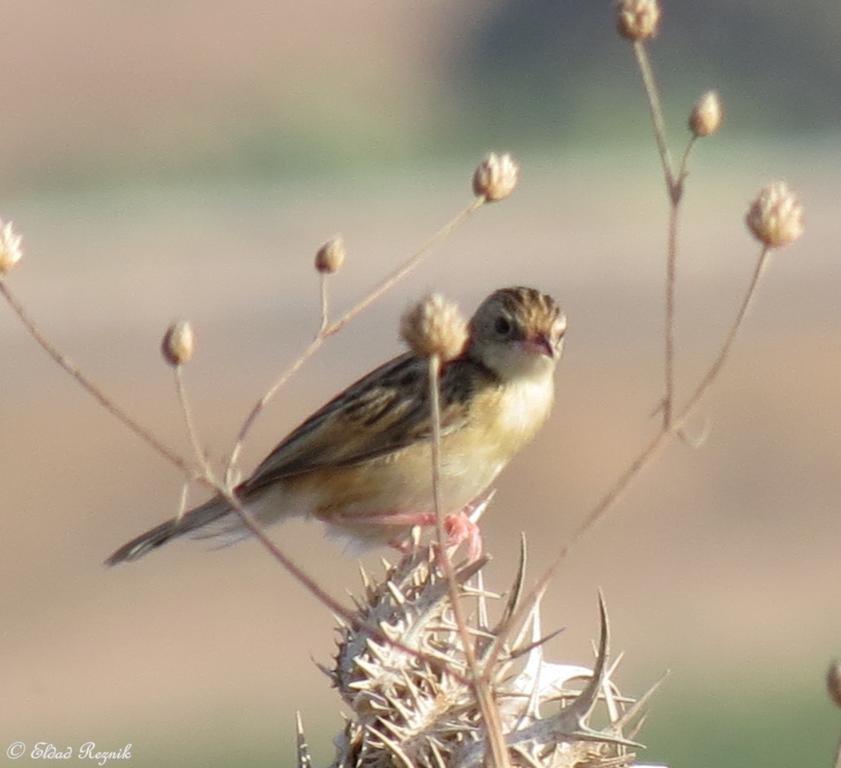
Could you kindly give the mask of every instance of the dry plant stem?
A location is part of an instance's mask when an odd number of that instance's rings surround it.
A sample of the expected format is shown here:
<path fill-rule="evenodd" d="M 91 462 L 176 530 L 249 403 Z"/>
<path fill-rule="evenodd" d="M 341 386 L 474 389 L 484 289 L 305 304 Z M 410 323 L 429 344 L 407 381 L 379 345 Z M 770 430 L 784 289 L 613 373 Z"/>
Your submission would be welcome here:
<path fill-rule="evenodd" d="M 676 271 L 678 248 L 679 216 L 689 158 L 697 137 L 693 136 L 689 141 L 683 154 L 677 176 L 672 182 L 669 178 L 669 172 L 665 171 L 667 184 L 670 190 L 670 207 L 668 231 L 665 297 L 665 314 L 664 351 L 665 395 L 663 403 L 663 430 L 671 430 L 674 404 L 675 375 L 674 377 L 675 363 L 674 341 L 675 337 L 675 303 Z"/>
<path fill-rule="evenodd" d="M 636 40 L 633 45 L 635 55 L 643 79 L 658 149 L 661 159 L 668 193 L 671 199 L 675 193 L 675 177 L 673 171 L 672 161 L 666 138 L 666 130 L 662 107 L 660 101 L 659 92 L 644 43 Z"/>
<path fill-rule="evenodd" d="M 681 198 L 684 190 L 683 185 L 688 173 L 688 164 L 693 149 L 699 137 L 693 134 L 689 140 L 682 156 L 675 183 L 677 188 L 677 197 Z"/>
<path fill-rule="evenodd" d="M 768 260 L 769 249 L 763 246 L 758 259 L 750 283 L 746 291 L 736 317 L 727 334 L 717 356 L 678 415 L 673 418 L 671 430 L 661 429 L 634 459 L 597 503 L 593 506 L 544 572 L 523 599 L 508 626 L 513 626 L 524 619 L 528 609 L 537 594 L 544 590 L 571 549 L 617 502 L 624 492 L 649 464 L 672 435 L 678 434 L 719 375 L 729 355 L 739 330 L 743 324 L 756 293 L 759 282 Z M 483 674 L 486 679 L 498 656 L 507 637 L 507 633 L 503 629 L 498 635 L 489 653 Z"/>
<path fill-rule="evenodd" d="M 444 240 L 460 225 L 485 203 L 484 197 L 477 197 L 464 209 L 440 229 L 415 252 L 397 269 L 374 288 L 362 299 L 332 323 L 327 323 L 326 282 L 322 274 L 322 316 L 320 329 L 310 343 L 296 360 L 283 372 L 254 406 L 242 424 L 226 467 L 225 476 L 229 481 L 241 453 L 244 442 L 257 418 L 276 393 L 322 345 L 327 338 L 337 333 L 357 315 L 377 300 L 413 270 L 433 247 Z"/>
<path fill-rule="evenodd" d="M 452 232 L 462 224 L 486 202 L 484 197 L 475 197 L 470 204 L 434 234 L 414 253 L 404 261 L 402 265 L 384 279 L 361 300 L 325 329 L 324 336 L 331 336 L 338 332 L 354 318 L 381 297 L 399 282 L 417 266 L 431 249 L 448 238 Z"/>
<path fill-rule="evenodd" d="M 762 248 L 754 270 L 750 284 L 741 304 L 736 320 L 730 329 L 716 359 L 698 385 L 681 412 L 680 416 L 675 420 L 675 429 L 682 427 L 695 408 L 715 381 L 724 365 L 728 357 L 738 332 L 746 317 L 760 279 L 767 264 L 770 252 L 767 246 Z"/>
<path fill-rule="evenodd" d="M 189 480 L 185 480 L 182 486 L 178 510 L 175 519 L 176 523 L 180 522 L 187 509 L 187 504 L 189 492 L 190 482 Z"/>
<path fill-rule="evenodd" d="M 697 137 L 693 135 L 688 142 L 682 157 L 676 178 L 670 181 L 669 171 L 664 169 L 666 177 L 666 182 L 669 187 L 670 209 L 668 233 L 665 299 L 665 367 L 665 396 L 663 404 L 663 429 L 667 431 L 672 428 L 672 419 L 674 406 L 675 370 L 674 340 L 675 336 L 675 302 L 676 270 L 678 247 L 679 214 L 684 188 L 684 182 L 688 172 L 688 162 Z"/>
<path fill-rule="evenodd" d="M 281 565 L 328 608 L 343 619 L 351 623 L 359 624 L 354 618 L 353 613 L 336 600 L 330 595 L 301 568 L 284 553 L 267 534 L 263 528 L 232 491 L 218 484 L 215 488 L 225 500 L 238 515 L 249 530 Z"/>
<path fill-rule="evenodd" d="M 491 688 L 490 681 L 481 674 L 461 603 L 459 588 L 447 544 L 440 490 L 440 454 L 441 440 L 439 386 L 440 360 L 436 354 L 428 359 L 429 396 L 432 420 L 432 482 L 435 513 L 435 524 L 440 560 L 448 586 L 450 601 L 476 696 L 485 725 L 488 746 L 493 757 L 493 765 L 497 768 L 511 768 L 498 709 Z"/>
<path fill-rule="evenodd" d="M 385 635 L 379 627 L 361 622 L 355 617 L 354 613 L 336 600 L 281 550 L 267 534 L 261 525 L 233 493 L 220 485 L 213 486 L 203 477 L 201 481 L 215 488 L 231 507 L 240 517 L 244 524 L 274 558 L 303 586 L 338 617 L 360 630 L 368 631 L 378 640 L 396 648 L 412 656 L 446 671 L 455 679 L 464 684 L 468 682 L 463 677 L 440 661 Z"/>
<path fill-rule="evenodd" d="M 664 353 L 665 361 L 665 394 L 663 404 L 663 430 L 672 429 L 674 401 L 674 341 L 675 291 L 679 208 L 689 159 L 696 137 L 690 139 L 682 157 L 680 167 L 675 175 L 668 145 L 664 118 L 658 88 L 646 49 L 642 41 L 635 41 L 634 51 L 644 84 L 656 141 L 661 160 L 670 206 L 666 268 Z"/>
<path fill-rule="evenodd" d="M 231 484 L 233 472 L 246 439 L 255 421 L 275 394 L 303 365 L 321 346 L 326 338 L 324 334 L 319 332 L 294 362 L 285 370 L 281 374 L 257 402 L 247 416 L 240 430 L 226 466 L 225 474 L 226 482 Z"/>
<path fill-rule="evenodd" d="M 195 457 L 205 476 L 210 482 L 215 482 L 212 470 L 208 463 L 207 459 L 199 438 L 192 411 L 183 380 L 183 366 L 178 365 L 174 367 L 174 374 L 178 399 L 184 419 L 187 432 Z"/>
<path fill-rule="evenodd" d="M 670 431 L 672 424 L 672 416 L 674 401 L 674 375 L 675 299 L 679 199 L 672 198 L 669 218 L 665 294 L 665 330 L 664 335 L 665 347 L 664 351 L 665 395 L 663 405 L 663 431 Z"/>
<path fill-rule="evenodd" d="M 321 317 L 321 322 L 318 334 L 323 334 L 328 324 L 329 315 L 328 294 L 328 285 L 327 280 L 329 276 L 325 273 L 319 273 L 320 281 L 320 295 Z"/>
<path fill-rule="evenodd" d="M 154 435 L 130 416 L 112 400 L 90 379 L 81 371 L 75 362 L 61 352 L 42 332 L 12 292 L 5 281 L 0 280 L 0 292 L 28 332 L 40 347 L 108 412 L 120 421 L 133 433 L 146 443 L 156 452 L 191 478 L 197 477 L 200 473 L 195 466 L 166 446 Z"/>

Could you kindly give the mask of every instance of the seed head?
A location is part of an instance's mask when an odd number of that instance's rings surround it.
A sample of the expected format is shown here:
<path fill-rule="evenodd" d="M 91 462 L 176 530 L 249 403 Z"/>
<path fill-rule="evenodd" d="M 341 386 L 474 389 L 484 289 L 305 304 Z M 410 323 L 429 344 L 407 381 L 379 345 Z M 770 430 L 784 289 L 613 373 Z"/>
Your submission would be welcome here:
<path fill-rule="evenodd" d="M 661 12 L 658 0 L 618 0 L 616 7 L 617 30 L 622 37 L 632 41 L 640 41 L 650 39 L 656 35 L 660 19 Z"/>
<path fill-rule="evenodd" d="M 797 199 L 784 182 L 779 181 L 764 187 L 751 205 L 746 216 L 746 223 L 756 238 L 770 248 L 781 247 L 797 240 L 802 234 L 804 229 L 803 218 L 803 210 Z"/>
<path fill-rule="evenodd" d="M 456 305 L 439 294 L 431 294 L 407 310 L 402 319 L 400 331 L 402 337 L 412 351 L 419 357 L 425 358 L 438 356 L 442 362 L 455 358 L 461 353 L 467 340 L 467 324 Z"/>
<path fill-rule="evenodd" d="M 702 95 L 695 104 L 689 116 L 688 124 L 690 129 L 696 137 L 704 137 L 715 133 L 722 123 L 723 113 L 721 102 L 718 94 L 714 89 Z"/>
<path fill-rule="evenodd" d="M 841 709 L 841 660 L 835 660 L 830 665 L 827 672 L 827 676 L 826 680 L 828 693 L 833 702 Z"/>
<path fill-rule="evenodd" d="M 397 766 L 457 766 L 467 768 L 496 764 L 486 752 L 484 713 L 472 682 L 467 650 L 462 642 L 446 577 L 441 573 L 438 548 L 418 546 L 393 565 L 386 563 L 383 577 L 362 570 L 363 587 L 353 599 L 356 609 L 353 622 L 340 621 L 335 664 L 323 668 L 340 694 L 348 712 L 344 730 L 333 740 L 338 752 L 331 768 L 393 768 Z M 480 572 L 482 561 L 459 570 L 455 598 L 476 607 L 460 625 L 484 643 L 501 642 L 500 652 L 483 670 L 497 697 L 498 729 L 511 749 L 512 765 L 552 768 L 630 766 L 633 758 L 625 740 L 634 738 L 645 716 L 644 707 L 620 696 L 613 677 L 617 664 L 608 658 L 609 630 L 606 610 L 600 601 L 601 629 L 594 669 L 546 660 L 539 601 L 521 602 L 517 597 L 526 574 L 523 558 L 506 607 L 483 588 Z M 299 731 L 298 768 L 311 768 Z M 518 608 L 531 607 L 524 625 Z M 531 639 L 530 649 L 513 652 L 512 645 L 519 649 Z M 491 624 L 489 612 L 502 616 Z M 594 728 L 600 720 L 601 734 Z"/>
<path fill-rule="evenodd" d="M 473 178 L 473 192 L 478 197 L 482 197 L 489 202 L 494 202 L 502 200 L 509 196 L 514 190 L 518 181 L 519 167 L 508 153 L 498 155 L 492 152 L 477 166 Z"/>
<path fill-rule="evenodd" d="M 342 238 L 337 236 L 323 244 L 316 253 L 315 262 L 315 267 L 317 271 L 321 273 L 332 274 L 338 271 L 341 267 L 345 259 L 346 254 Z"/>
<path fill-rule="evenodd" d="M 189 321 L 178 321 L 168 328 L 162 340 L 161 351 L 167 363 L 174 367 L 179 366 L 187 362 L 192 358 L 194 350 L 194 334 Z"/>
<path fill-rule="evenodd" d="M 18 262 L 22 256 L 20 245 L 22 237 L 15 232 L 13 222 L 10 221 L 5 224 L 0 220 L 0 256 L 0 276 L 7 274 Z"/>

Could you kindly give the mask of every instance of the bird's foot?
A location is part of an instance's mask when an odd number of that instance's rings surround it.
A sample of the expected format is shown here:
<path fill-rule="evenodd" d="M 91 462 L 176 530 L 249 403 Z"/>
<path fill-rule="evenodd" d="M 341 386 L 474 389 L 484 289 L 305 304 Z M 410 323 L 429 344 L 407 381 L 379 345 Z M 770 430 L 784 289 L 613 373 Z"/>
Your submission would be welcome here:
<path fill-rule="evenodd" d="M 489 497 L 470 505 L 458 512 L 449 514 L 444 519 L 444 531 L 447 536 L 446 548 L 454 550 L 466 541 L 467 547 L 467 564 L 473 563 L 481 557 L 483 550 L 482 536 L 477 522 L 490 499 Z M 379 518 L 378 523 L 382 525 L 407 526 L 414 528 L 435 527 L 435 515 L 431 513 L 393 513 Z M 405 554 L 415 547 L 415 537 L 403 535 L 390 541 L 390 546 Z"/>
<path fill-rule="evenodd" d="M 482 556 L 483 544 L 481 533 L 478 525 L 466 509 L 457 513 L 446 515 L 444 522 L 444 529 L 448 536 L 448 545 L 456 548 L 466 541 L 467 545 L 467 560 L 468 564 L 476 561 Z"/>

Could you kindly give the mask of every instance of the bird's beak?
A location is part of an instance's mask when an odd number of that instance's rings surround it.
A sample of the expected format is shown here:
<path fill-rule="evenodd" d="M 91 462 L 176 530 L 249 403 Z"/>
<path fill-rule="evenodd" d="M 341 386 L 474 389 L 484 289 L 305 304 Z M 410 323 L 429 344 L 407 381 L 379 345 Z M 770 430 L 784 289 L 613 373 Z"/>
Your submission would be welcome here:
<path fill-rule="evenodd" d="M 555 358 L 555 351 L 547 335 L 542 333 L 539 333 L 528 339 L 523 343 L 526 349 L 531 353 L 544 355 L 550 358 Z"/>

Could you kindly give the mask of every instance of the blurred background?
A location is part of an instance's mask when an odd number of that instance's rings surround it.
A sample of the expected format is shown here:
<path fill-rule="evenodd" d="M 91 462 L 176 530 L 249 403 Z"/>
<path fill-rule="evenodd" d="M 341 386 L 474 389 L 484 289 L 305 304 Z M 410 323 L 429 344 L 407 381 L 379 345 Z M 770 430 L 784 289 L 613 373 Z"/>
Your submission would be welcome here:
<path fill-rule="evenodd" d="M 510 201 L 485 208 L 432 255 L 413 276 L 362 316 L 300 372 L 259 422 L 245 453 L 247 470 L 313 408 L 398 349 L 397 318 L 407 302 L 433 287 L 459 300 L 467 313 L 497 286 L 535 284 L 563 302 L 571 322 L 554 415 L 538 439 L 504 474 L 484 525 L 491 585 L 503 590 L 511 580 L 520 530 L 529 537 L 532 575 L 536 575 L 657 427 L 649 416 L 662 390 L 662 294 L 667 205 L 643 93 L 629 47 L 615 35 L 609 4 L 536 0 L 430 3 L 145 2 L 6 0 L 0 63 L 0 215 L 24 232 L 25 260 L 8 280 L 49 334 L 121 403 L 175 447 L 187 451 L 170 377 L 157 352 L 161 333 L 174 318 L 190 317 L 198 332 L 198 354 L 186 372 L 204 439 L 215 458 L 229 450 L 241 419 L 275 375 L 308 341 L 317 324 L 317 283 L 310 261 L 319 243 L 341 232 L 349 260 L 330 284 L 335 308 L 345 308 L 469 201 L 472 167 L 490 149 L 511 150 L 522 163 L 522 184 Z M 799 192 L 808 215 L 805 238 L 775 256 L 733 358 L 691 429 L 712 429 L 702 450 L 672 445 L 565 561 L 546 600 L 546 626 L 567 629 L 548 646 L 549 658 L 587 664 L 597 627 L 596 588 L 603 588 L 612 620 L 614 650 L 626 653 L 618 679 L 627 693 L 639 694 L 669 669 L 643 734 L 646 761 L 681 766 L 830 766 L 841 720 L 826 698 L 823 679 L 830 658 L 841 655 L 841 514 L 841 332 L 838 183 L 841 166 L 841 6 L 833 1 L 669 0 L 651 55 L 663 89 L 675 152 L 683 147 L 687 111 L 704 90 L 718 87 L 727 111 L 724 128 L 697 147 L 685 201 L 678 286 L 678 387 L 685 396 L 716 352 L 748 281 L 758 249 L 742 225 L 747 203 L 764 183 L 783 177 Z M 219 551 L 185 540 L 130 566 L 106 571 L 101 562 L 119 544 L 176 512 L 181 479 L 53 366 L 1 307 L 0 430 L 3 494 L 0 548 L 0 754 L 14 740 L 115 749 L 132 743 L 132 766 L 285 766 L 293 761 L 294 712 L 301 710 L 318 765 L 332 759 L 331 738 L 342 728 L 339 699 L 311 660 L 327 662 L 333 650 L 333 619 L 253 542 Z M 317 525 L 291 524 L 273 531 L 279 542 L 340 599 L 357 583 L 356 562 L 341 557 Z"/>

